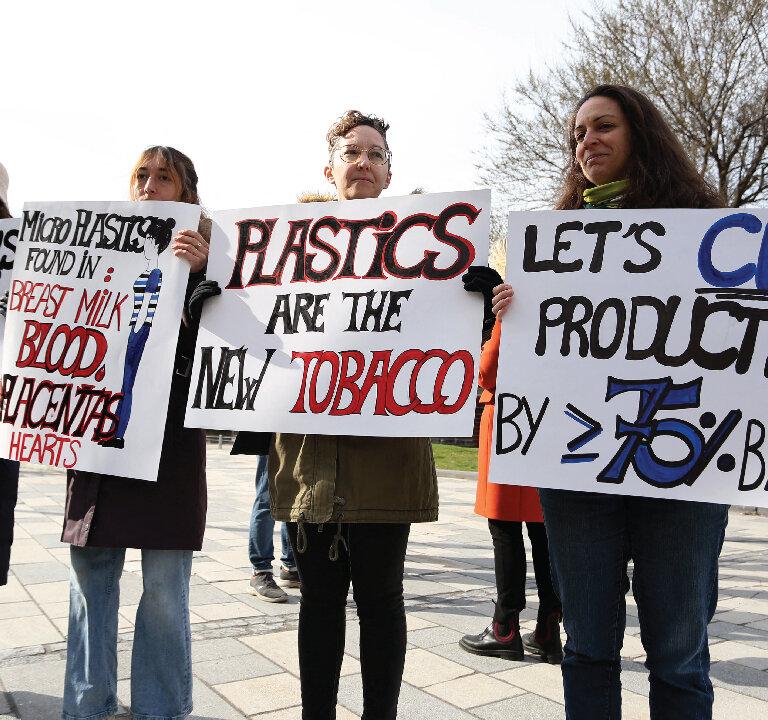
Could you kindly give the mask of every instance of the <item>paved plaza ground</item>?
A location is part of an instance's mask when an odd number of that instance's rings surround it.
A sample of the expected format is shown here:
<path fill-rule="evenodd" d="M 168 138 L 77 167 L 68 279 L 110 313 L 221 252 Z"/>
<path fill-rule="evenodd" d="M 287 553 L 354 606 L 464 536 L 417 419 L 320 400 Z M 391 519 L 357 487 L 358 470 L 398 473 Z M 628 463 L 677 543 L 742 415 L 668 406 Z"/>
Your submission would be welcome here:
<path fill-rule="evenodd" d="M 462 634 L 482 631 L 491 615 L 494 594 L 491 543 L 485 521 L 472 514 L 474 482 L 466 478 L 440 477 L 440 522 L 413 526 L 406 562 L 405 592 L 408 618 L 408 647 L 399 716 L 407 720 L 543 719 L 564 717 L 560 668 L 532 661 L 516 662 L 471 656 L 456 645 Z M 298 591 L 292 590 L 289 604 L 266 604 L 248 593 L 247 529 L 253 494 L 254 459 L 209 447 L 209 513 L 204 549 L 194 557 L 191 593 L 196 720 L 294 720 L 300 718 L 297 642 Z M 68 547 L 59 542 L 65 480 L 58 470 L 26 466 L 22 474 L 10 583 L 0 590 L 0 719 L 46 720 L 60 717 L 68 601 Z M 719 609 L 710 628 L 716 718 L 754 720 L 768 716 L 768 517 L 732 509 L 721 565 Z M 623 653 L 624 718 L 647 718 L 648 685 L 634 604 L 630 595 Z M 141 586 L 139 552 L 130 550 L 127 557 L 121 588 L 118 694 L 124 707 L 130 704 L 130 658 L 133 622 Z M 350 597 L 345 658 L 339 692 L 339 720 L 358 718 L 362 710 L 357 623 Z M 533 629 L 537 604 L 530 567 L 528 608 L 523 613 L 523 626 Z"/>

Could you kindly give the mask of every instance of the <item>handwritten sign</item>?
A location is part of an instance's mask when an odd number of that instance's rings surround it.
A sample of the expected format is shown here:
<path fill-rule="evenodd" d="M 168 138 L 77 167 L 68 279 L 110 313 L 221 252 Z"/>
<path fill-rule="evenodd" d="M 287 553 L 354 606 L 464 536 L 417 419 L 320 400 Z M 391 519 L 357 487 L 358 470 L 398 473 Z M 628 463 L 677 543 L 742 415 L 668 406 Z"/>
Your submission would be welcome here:
<path fill-rule="evenodd" d="M 471 435 L 482 317 L 482 299 L 463 290 L 461 276 L 471 264 L 486 264 L 489 229 L 490 192 L 478 191 L 215 212 L 208 277 L 218 281 L 224 292 L 206 304 L 202 317 L 186 417 L 187 426 L 309 433 L 393 436 Z"/>
<path fill-rule="evenodd" d="M 20 219 L 0 219 L 0 300 L 4 298 L 10 287 L 11 276 L 18 239 L 19 227 Z M 2 355 L 2 341 L 5 325 L 5 313 L 0 312 L 0 358 Z"/>
<path fill-rule="evenodd" d="M 177 339 L 189 266 L 173 256 L 169 248 L 175 230 L 198 227 L 199 206 L 167 202 L 115 203 L 67 203 L 27 203 L 20 223 L 16 259 L 10 285 L 3 359 L 3 397 L 0 427 L 0 456 L 22 461 L 101 472 L 148 480 L 156 480 Z"/>
<path fill-rule="evenodd" d="M 768 411 L 765 402 L 768 378 L 768 210 L 590 210 L 562 212 L 510 213 L 506 280 L 515 287 L 515 300 L 503 319 L 491 481 L 532 486 L 761 506 L 768 506 L 766 468 Z"/>

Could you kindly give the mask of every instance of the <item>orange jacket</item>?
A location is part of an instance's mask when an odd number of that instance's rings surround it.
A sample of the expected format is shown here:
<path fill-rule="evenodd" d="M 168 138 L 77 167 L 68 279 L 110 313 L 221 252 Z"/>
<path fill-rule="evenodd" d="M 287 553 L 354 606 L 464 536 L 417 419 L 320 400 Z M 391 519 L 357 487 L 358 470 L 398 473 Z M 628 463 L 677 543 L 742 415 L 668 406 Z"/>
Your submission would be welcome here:
<path fill-rule="evenodd" d="M 483 391 L 479 402 L 485 405 L 481 418 L 478 455 L 478 479 L 475 510 L 477 514 L 491 519 L 524 522 L 543 522 L 543 516 L 536 488 L 489 483 L 488 476 L 493 431 L 494 399 L 502 323 L 498 321 L 494 325 L 491 337 L 483 346 L 480 363 L 479 384 Z"/>

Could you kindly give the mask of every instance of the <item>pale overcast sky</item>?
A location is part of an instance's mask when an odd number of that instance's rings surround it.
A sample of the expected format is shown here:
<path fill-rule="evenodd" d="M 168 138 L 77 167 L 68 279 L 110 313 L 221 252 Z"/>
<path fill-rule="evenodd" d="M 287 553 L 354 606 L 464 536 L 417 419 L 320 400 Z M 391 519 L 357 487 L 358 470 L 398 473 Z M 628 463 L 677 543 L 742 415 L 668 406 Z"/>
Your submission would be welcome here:
<path fill-rule="evenodd" d="M 392 125 L 393 179 L 389 194 L 406 194 L 418 185 L 435 192 L 467 189 L 478 186 L 473 154 L 482 144 L 482 113 L 498 107 L 502 91 L 530 69 L 554 58 L 568 30 L 568 13 L 577 14 L 585 3 L 551 0 L 537 2 L 430 0 L 333 3 L 304 0 L 277 2 L 222 0 L 153 1 L 3 0 L 0 10 L 0 160 L 10 171 L 10 208 L 17 216 L 25 200 L 125 199 L 129 172 L 141 149 L 150 144 L 172 144 L 189 155 L 197 167 L 203 204 L 212 209 L 288 203 L 303 191 L 327 188 L 322 172 L 326 159 L 324 134 L 332 121 L 349 107 L 381 115 Z"/>

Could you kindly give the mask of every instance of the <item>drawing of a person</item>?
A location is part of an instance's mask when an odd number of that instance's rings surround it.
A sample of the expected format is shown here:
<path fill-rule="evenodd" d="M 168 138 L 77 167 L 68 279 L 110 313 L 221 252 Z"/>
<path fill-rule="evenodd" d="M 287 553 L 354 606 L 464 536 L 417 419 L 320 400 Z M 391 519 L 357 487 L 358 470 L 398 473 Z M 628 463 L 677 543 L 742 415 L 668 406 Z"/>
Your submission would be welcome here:
<path fill-rule="evenodd" d="M 130 329 L 126 350 L 123 380 L 121 392 L 123 396 L 118 405 L 116 413 L 119 419 L 115 434 L 112 438 L 99 442 L 104 447 L 124 448 L 124 435 L 130 419 L 134 384 L 145 346 L 150 333 L 162 286 L 162 272 L 159 267 L 159 255 L 169 246 L 175 221 L 172 217 L 165 221 L 158 218 L 151 218 L 151 223 L 146 235 L 144 246 L 144 255 L 147 261 L 146 269 L 137 277 L 133 284 L 133 311 L 129 324 Z"/>

